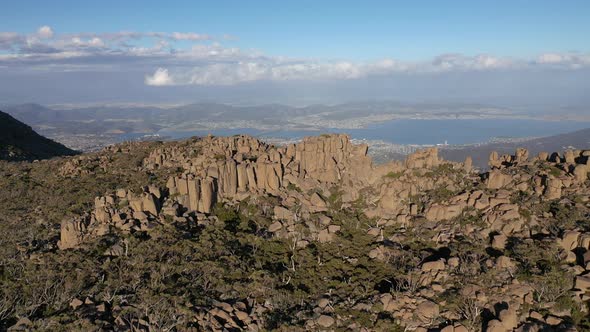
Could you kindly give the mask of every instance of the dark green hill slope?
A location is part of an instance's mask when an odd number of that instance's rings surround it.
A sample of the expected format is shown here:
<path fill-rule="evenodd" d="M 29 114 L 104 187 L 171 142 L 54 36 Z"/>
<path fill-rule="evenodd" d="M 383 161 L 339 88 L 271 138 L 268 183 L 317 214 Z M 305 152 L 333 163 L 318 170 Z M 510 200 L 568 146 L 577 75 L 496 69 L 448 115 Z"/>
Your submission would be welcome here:
<path fill-rule="evenodd" d="M 0 111 L 0 160 L 19 161 L 26 160 L 45 159 L 57 156 L 68 155 L 75 155 L 77 152 L 68 148 L 63 145 L 38 134 L 29 126 L 17 120 L 4 112 Z"/>

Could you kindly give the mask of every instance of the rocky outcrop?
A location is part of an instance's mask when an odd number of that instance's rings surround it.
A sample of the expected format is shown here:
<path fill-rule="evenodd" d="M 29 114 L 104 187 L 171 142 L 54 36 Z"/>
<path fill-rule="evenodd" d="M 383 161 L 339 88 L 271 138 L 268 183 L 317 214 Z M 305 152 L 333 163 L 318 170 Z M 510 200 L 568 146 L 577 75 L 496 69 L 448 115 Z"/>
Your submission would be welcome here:
<path fill-rule="evenodd" d="M 165 222 L 165 217 L 180 218 L 193 218 L 200 214 L 210 214 L 215 204 L 222 201 L 239 201 L 251 195 L 282 195 L 286 192 L 296 195 L 303 206 L 306 214 L 326 211 L 328 206 L 324 198 L 318 194 L 302 195 L 295 190 L 321 187 L 328 188 L 334 184 L 346 182 L 350 188 L 367 183 L 367 177 L 357 175 L 371 168 L 371 160 L 367 155 L 367 145 L 352 145 L 347 135 L 325 135 L 306 138 L 300 143 L 279 148 L 271 147 L 249 136 L 219 137 L 209 137 L 191 140 L 168 148 L 157 148 L 143 162 L 145 169 L 182 168 L 182 173 L 168 178 L 165 191 L 152 187 L 147 187 L 139 194 L 134 194 L 130 191 L 120 190 L 113 195 L 97 198 L 94 211 L 84 220 L 64 221 L 62 227 L 62 249 L 76 247 L 86 239 L 94 237 L 96 228 L 111 228 L 126 231 L 148 230 L 154 223 Z M 335 230 L 328 231 L 325 235 L 320 227 L 309 235 L 309 240 L 328 239 Z M 286 209 L 276 211 L 282 222 L 292 223 L 296 217 Z M 276 224 L 272 228 L 273 234 L 290 227 Z M 348 189 L 351 198 L 356 200 L 355 190 Z"/>
<path fill-rule="evenodd" d="M 488 164 L 492 170 L 497 169 L 518 165 L 519 164 L 523 164 L 529 162 L 529 153 L 527 149 L 521 148 L 517 148 L 514 155 L 500 155 L 494 150 L 490 155 Z"/>
<path fill-rule="evenodd" d="M 529 153 L 527 149 L 522 148 L 518 148 L 513 158 L 513 162 L 518 163 L 523 163 L 527 162 L 529 157 Z"/>
<path fill-rule="evenodd" d="M 439 165 L 441 162 L 438 156 L 438 148 L 427 148 L 429 149 L 420 150 L 413 154 L 409 155 L 406 161 L 406 167 L 411 169 L 418 168 L 431 168 Z"/>
<path fill-rule="evenodd" d="M 342 301 L 330 291 L 293 315 L 308 330 L 340 329 L 359 330 L 359 326 L 339 312 L 360 312 L 378 320 L 382 316 L 410 330 L 464 331 L 481 328 L 481 311 L 486 310 L 484 328 L 500 331 L 535 329 L 538 322 L 559 330 L 567 319 L 568 313 L 555 312 L 554 307 L 560 301 L 578 304 L 590 300 L 590 237 L 580 221 L 588 213 L 588 151 L 567 151 L 564 156 L 544 154 L 531 158 L 526 150 L 518 149 L 514 155 L 490 155 L 491 171 L 481 174 L 473 173 L 470 161 L 454 163 L 441 160 L 436 149 L 423 150 L 409 156 L 406 161 L 373 166 L 364 145 L 352 145 L 344 134 L 305 138 L 301 143 L 276 148 L 246 136 L 194 139 L 157 148 L 144 161 L 144 169 L 170 174 L 165 187 L 147 186 L 138 191 L 123 189 L 96 198 L 93 210 L 85 215 L 63 221 L 59 245 L 61 249 L 75 248 L 104 234 L 115 233 L 144 235 L 161 224 L 169 223 L 188 236 L 209 230 L 227 229 L 235 225 L 221 223 L 221 212 L 229 206 L 240 212 L 240 228 L 248 221 L 248 236 L 261 240 L 271 252 L 284 245 L 279 253 L 281 280 L 263 275 L 255 276 L 262 285 L 271 279 L 281 291 L 301 282 L 300 267 L 324 273 L 326 268 L 359 273 L 371 265 L 387 270 L 394 264 L 402 273 L 387 272 L 386 280 L 372 280 L 373 276 L 362 276 L 371 282 L 368 292 L 354 302 Z M 207 305 L 190 303 L 191 324 L 203 330 L 261 330 L 267 328 L 265 314 L 273 311 L 277 298 L 260 301 L 228 297 Z M 543 284 L 534 284 L 535 278 L 544 278 L 540 271 L 534 278 L 519 278 L 517 272 L 527 266 L 521 255 L 532 250 L 546 250 L 548 257 L 559 259 L 551 268 L 568 270 L 568 280 L 558 280 L 560 284 L 572 283 L 559 292 L 559 301 L 538 301 Z M 102 249 L 102 254 L 110 259 L 127 255 L 127 243 L 120 239 Z M 347 248 L 341 244 L 350 236 L 358 236 L 367 250 L 352 258 L 358 248 Z M 451 306 L 443 300 L 450 289 L 457 295 Z M 80 308 L 91 305 L 75 301 L 71 305 Z M 586 214 L 569 214 L 570 207 Z M 475 315 L 471 323 L 464 315 Z M 158 231 L 147 235 L 157 238 Z"/>
<path fill-rule="evenodd" d="M 69 219 L 62 221 L 61 225 L 60 234 L 60 239 L 57 246 L 61 249 L 66 249 L 78 247 L 85 239 L 88 233 L 88 227 L 90 222 L 88 217 L 84 217 L 82 218 L 77 218 Z"/>
<path fill-rule="evenodd" d="M 140 194 L 136 194 L 131 191 L 121 189 L 110 195 L 95 198 L 94 209 L 89 213 L 82 216 L 64 220 L 61 225 L 60 238 L 58 245 L 60 249 L 68 249 L 77 247 L 86 241 L 110 233 L 115 230 L 122 232 L 129 232 L 146 231 L 152 228 L 156 224 L 164 221 L 164 216 L 161 214 L 163 195 L 157 187 L 144 187 Z"/>
<path fill-rule="evenodd" d="M 499 168 L 501 166 L 501 162 L 499 159 L 498 153 L 495 151 L 493 151 L 490 155 L 488 160 L 488 164 L 491 169 Z"/>
<path fill-rule="evenodd" d="M 507 155 L 499 156 L 495 152 L 490 155 L 490 165 L 492 169 L 485 175 L 487 179 L 486 184 L 489 189 L 513 188 L 522 192 L 530 192 L 547 200 L 561 199 L 565 192 L 574 191 L 588 179 L 588 152 L 581 150 L 567 150 L 563 158 L 557 153 L 542 153 L 531 159 L 525 149 L 517 149 L 515 155 Z M 522 172 L 523 167 L 536 172 Z"/>
<path fill-rule="evenodd" d="M 367 154 L 367 145 L 353 146 L 346 135 L 325 135 L 306 138 L 300 143 L 278 148 L 271 147 L 250 137 L 242 136 L 227 138 L 217 138 L 209 137 L 198 143 L 201 150 L 210 151 L 208 156 L 187 157 L 197 148 L 184 146 L 184 150 L 177 148 L 171 151 L 156 150 L 144 161 L 145 167 L 153 168 L 171 165 L 183 165 L 184 171 L 182 175 L 170 178 L 166 184 L 170 193 L 180 195 L 179 202 L 194 212 L 209 213 L 214 202 L 224 200 L 237 200 L 249 195 L 267 193 L 277 195 L 279 191 L 291 185 L 298 187 L 314 187 L 318 184 L 330 185 L 347 179 L 352 183 L 366 182 L 360 171 L 371 167 L 371 161 Z M 187 181 L 191 181 L 192 188 L 189 193 Z"/>
<path fill-rule="evenodd" d="M 464 170 L 469 173 L 470 172 L 472 171 L 473 167 L 473 161 L 472 157 L 469 156 L 465 158 L 464 165 Z"/>

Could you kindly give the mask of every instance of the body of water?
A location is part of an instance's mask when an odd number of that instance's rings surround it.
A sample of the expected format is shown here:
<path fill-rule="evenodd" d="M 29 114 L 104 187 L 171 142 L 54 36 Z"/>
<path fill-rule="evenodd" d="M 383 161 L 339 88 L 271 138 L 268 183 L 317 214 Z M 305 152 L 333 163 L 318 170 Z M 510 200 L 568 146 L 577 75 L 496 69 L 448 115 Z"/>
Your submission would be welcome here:
<path fill-rule="evenodd" d="M 372 125 L 362 129 L 347 129 L 305 130 L 291 131 L 287 130 L 271 131 L 265 131 L 249 128 L 221 129 L 187 132 L 159 131 L 160 135 L 176 139 L 194 136 L 205 136 L 209 134 L 220 136 L 228 136 L 240 134 L 246 134 L 259 137 L 267 137 L 291 139 L 328 133 L 347 133 L 353 138 L 358 139 L 381 140 L 397 144 L 413 144 L 422 145 L 447 143 L 452 144 L 471 144 L 489 142 L 492 138 L 503 137 L 509 138 L 540 137 L 549 136 L 590 128 L 590 123 L 586 122 L 564 121 L 559 121 L 491 119 L 481 120 L 394 120 Z"/>

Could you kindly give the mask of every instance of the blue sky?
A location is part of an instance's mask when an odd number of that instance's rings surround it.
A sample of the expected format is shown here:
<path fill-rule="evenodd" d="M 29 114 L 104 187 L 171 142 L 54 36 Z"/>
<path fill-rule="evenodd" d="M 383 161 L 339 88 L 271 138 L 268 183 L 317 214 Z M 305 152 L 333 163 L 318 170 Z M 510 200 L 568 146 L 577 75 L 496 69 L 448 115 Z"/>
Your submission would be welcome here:
<path fill-rule="evenodd" d="M 573 0 L 569 1 L 452 1 L 218 1 L 59 1 L 3 0 L 0 18 L 0 102 L 29 102 L 173 101 L 192 102 L 204 99 L 217 101 L 313 103 L 366 99 L 442 100 L 545 105 L 560 105 L 566 107 L 585 107 L 590 101 L 587 93 L 590 89 L 590 1 Z"/>
<path fill-rule="evenodd" d="M 243 48 L 253 48 L 270 55 L 321 58 L 363 60 L 391 57 L 406 60 L 421 60 L 445 53 L 478 54 L 482 53 L 521 57 L 533 56 L 545 52 L 588 52 L 590 47 L 590 1 L 584 1 L 376 1 L 132 1 L 63 1 L 58 0 L 46 1 L 4 1 L 0 15 L 0 26 L 2 31 L 30 32 L 42 25 L 50 25 L 56 33 L 132 31 L 191 31 L 218 36 L 228 34 L 238 38 L 230 44 Z"/>

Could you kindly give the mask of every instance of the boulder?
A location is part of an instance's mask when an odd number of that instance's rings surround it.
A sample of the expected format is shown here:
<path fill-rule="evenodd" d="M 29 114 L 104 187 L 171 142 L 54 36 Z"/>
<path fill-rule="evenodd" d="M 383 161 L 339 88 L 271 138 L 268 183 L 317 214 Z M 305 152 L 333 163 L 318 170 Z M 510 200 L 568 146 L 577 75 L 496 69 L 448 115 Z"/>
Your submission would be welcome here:
<path fill-rule="evenodd" d="M 456 323 L 454 327 L 454 332 L 469 332 L 469 330 L 464 326 L 459 323 Z"/>
<path fill-rule="evenodd" d="M 84 239 L 88 229 L 89 219 L 82 217 L 78 218 L 62 220 L 60 231 L 60 239 L 58 243 L 58 247 L 63 250 L 64 249 L 76 248 L 82 243 Z"/>
<path fill-rule="evenodd" d="M 337 225 L 329 225 L 328 228 L 328 232 L 331 234 L 337 233 L 339 230 L 340 232 L 341 226 Z"/>
<path fill-rule="evenodd" d="M 77 310 L 76 309 L 84 304 L 82 301 L 76 298 L 74 298 L 70 303 L 70 308 L 71 306 L 73 310 Z"/>
<path fill-rule="evenodd" d="M 319 308 L 323 309 L 327 307 L 330 303 L 330 300 L 326 298 L 322 298 L 320 299 L 319 299 L 317 304 Z"/>
<path fill-rule="evenodd" d="M 272 233 L 279 231 L 283 226 L 279 221 L 273 223 L 269 226 L 268 231 Z"/>
<path fill-rule="evenodd" d="M 325 315 L 321 315 L 316 321 L 318 325 L 324 328 L 328 328 L 335 324 L 335 319 L 330 316 Z"/>
<path fill-rule="evenodd" d="M 289 210 L 281 206 L 275 206 L 273 211 L 274 215 L 277 219 L 289 221 L 293 221 L 295 218 L 294 214 Z"/>
<path fill-rule="evenodd" d="M 445 263 L 443 259 L 442 259 L 435 261 L 427 262 L 422 265 L 422 271 L 425 272 L 440 271 L 445 269 Z"/>
<path fill-rule="evenodd" d="M 562 190 L 563 184 L 561 180 L 557 178 L 552 177 L 548 177 L 546 181 L 546 187 L 544 193 L 544 197 L 549 200 L 556 199 L 560 198 L 562 194 Z"/>
<path fill-rule="evenodd" d="M 549 153 L 547 152 L 539 152 L 537 156 L 537 159 L 541 161 L 547 161 L 549 157 Z"/>
<path fill-rule="evenodd" d="M 519 321 L 518 316 L 516 310 L 512 309 L 513 308 L 509 308 L 501 311 L 498 316 L 499 319 L 502 324 L 506 329 L 511 330 L 515 329 L 518 325 Z"/>
<path fill-rule="evenodd" d="M 569 251 L 575 249 L 578 245 L 578 240 L 580 237 L 581 233 L 577 231 L 568 231 L 566 232 L 565 232 L 560 242 L 562 248 Z"/>
<path fill-rule="evenodd" d="M 415 313 L 416 317 L 423 322 L 428 322 L 438 317 L 439 315 L 439 306 L 435 303 L 431 301 L 425 301 L 420 304 L 416 307 Z"/>
<path fill-rule="evenodd" d="M 315 207 L 324 208 L 328 207 L 327 206 L 326 202 L 324 200 L 318 193 L 315 192 L 311 195 L 310 200 L 311 204 Z"/>
<path fill-rule="evenodd" d="M 499 157 L 498 153 L 496 151 L 492 151 L 490 154 L 488 164 L 489 165 L 491 169 L 496 169 L 501 167 L 502 166 L 502 162 Z"/>
<path fill-rule="evenodd" d="M 585 182 L 588 178 L 588 166 L 586 165 L 579 164 L 578 166 L 577 164 L 573 171 L 573 174 L 576 180 L 576 182 L 581 183 Z"/>
<path fill-rule="evenodd" d="M 236 310 L 235 313 L 235 315 L 240 321 L 245 322 L 249 320 L 250 320 L 250 316 L 245 312 L 244 311 Z"/>
<path fill-rule="evenodd" d="M 495 319 L 488 321 L 486 332 L 506 332 L 511 331 L 505 327 L 499 320 Z"/>
<path fill-rule="evenodd" d="M 501 256 L 496 259 L 496 267 L 500 269 L 511 269 L 516 267 L 516 265 L 509 257 L 505 256 Z"/>
<path fill-rule="evenodd" d="M 159 214 L 159 203 L 154 195 L 150 193 L 146 193 L 142 198 L 142 203 L 143 211 L 149 212 L 151 215 L 156 216 Z"/>
<path fill-rule="evenodd" d="M 512 179 L 509 175 L 505 174 L 498 170 L 493 170 L 488 173 L 487 187 L 490 189 L 499 189 L 504 187 L 509 184 L 512 180 Z"/>
<path fill-rule="evenodd" d="M 318 234 L 318 241 L 322 243 L 324 243 L 332 241 L 334 235 L 330 233 L 329 232 L 327 229 L 323 229 L 325 230 L 321 230 Z"/>
<path fill-rule="evenodd" d="M 575 163 L 575 155 L 573 151 L 571 150 L 566 150 L 564 154 L 564 158 L 566 163 L 573 164 Z"/>
<path fill-rule="evenodd" d="M 574 288 L 578 289 L 585 292 L 590 291 L 590 274 L 586 274 L 586 275 L 577 276 L 575 279 L 575 283 Z"/>
<path fill-rule="evenodd" d="M 491 245 L 492 245 L 492 248 L 501 250 L 505 249 L 507 239 L 506 235 L 502 234 L 498 234 L 493 237 Z"/>
<path fill-rule="evenodd" d="M 464 207 L 460 204 L 444 205 L 432 204 L 426 211 L 425 216 L 427 220 L 432 221 L 437 221 L 448 220 L 460 216 L 462 212 Z"/>

